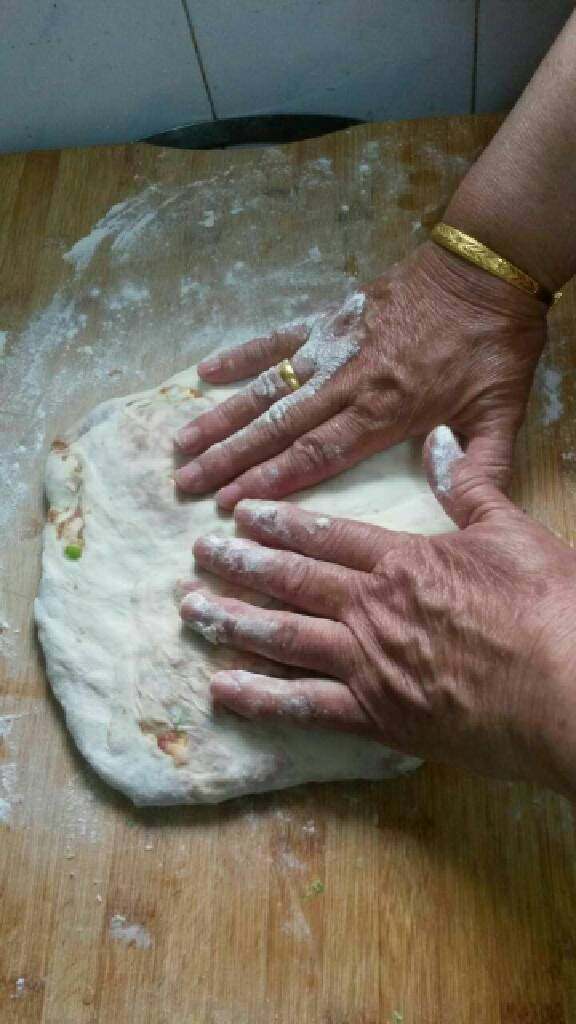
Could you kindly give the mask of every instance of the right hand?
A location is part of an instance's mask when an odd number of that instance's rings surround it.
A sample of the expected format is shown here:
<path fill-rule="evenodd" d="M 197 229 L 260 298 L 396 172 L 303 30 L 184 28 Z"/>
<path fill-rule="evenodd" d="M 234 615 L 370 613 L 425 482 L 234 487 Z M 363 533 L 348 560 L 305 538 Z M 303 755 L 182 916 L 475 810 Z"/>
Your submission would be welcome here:
<path fill-rule="evenodd" d="M 493 486 L 480 466 L 462 452 L 450 431 L 432 433 L 426 448 L 429 479 L 438 499 L 461 531 L 430 537 L 393 532 L 368 524 L 328 517 L 319 529 L 317 517 L 290 503 L 242 501 L 235 510 L 236 523 L 246 539 L 212 536 L 197 539 L 194 552 L 199 566 L 238 586 L 282 602 L 282 609 L 257 607 L 248 602 L 210 593 L 204 582 L 193 586 L 181 606 L 182 617 L 196 629 L 214 629 L 220 642 L 264 656 L 291 671 L 291 679 L 229 669 L 213 676 L 212 692 L 216 705 L 257 721 L 270 720 L 315 728 L 334 728 L 372 737 L 394 749 L 501 777 L 530 779 L 553 787 L 574 799 L 576 792 L 576 646 L 573 623 L 576 600 L 576 555 L 568 546 L 523 513 Z"/>

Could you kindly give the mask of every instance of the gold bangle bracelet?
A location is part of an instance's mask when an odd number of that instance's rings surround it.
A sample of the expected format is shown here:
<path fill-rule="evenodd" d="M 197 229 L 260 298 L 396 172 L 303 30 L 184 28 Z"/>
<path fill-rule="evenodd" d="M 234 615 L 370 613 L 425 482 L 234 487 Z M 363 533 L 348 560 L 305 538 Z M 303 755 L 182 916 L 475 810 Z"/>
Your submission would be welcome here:
<path fill-rule="evenodd" d="M 442 247 L 491 274 L 504 280 L 527 293 L 550 305 L 562 295 L 560 291 L 553 293 L 519 268 L 502 257 L 473 237 L 441 221 L 431 231 L 430 238 Z"/>

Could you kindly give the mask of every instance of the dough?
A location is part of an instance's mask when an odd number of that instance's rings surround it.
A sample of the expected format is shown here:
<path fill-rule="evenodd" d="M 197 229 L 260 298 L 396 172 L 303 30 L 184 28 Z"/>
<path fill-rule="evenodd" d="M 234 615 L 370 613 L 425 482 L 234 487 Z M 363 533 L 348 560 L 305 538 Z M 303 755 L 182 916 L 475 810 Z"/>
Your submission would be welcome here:
<path fill-rule="evenodd" d="M 67 724 L 81 752 L 104 779 L 140 805 L 216 802 L 243 794 L 286 787 L 305 782 L 353 778 L 384 779 L 415 768 L 420 761 L 395 753 L 375 742 L 337 733 L 302 730 L 290 725 L 259 725 L 228 715 L 211 716 L 208 681 L 216 668 L 239 667 L 281 675 L 281 668 L 255 656 L 212 645 L 181 624 L 178 611 L 182 581 L 194 577 L 192 546 L 196 536 L 217 530 L 232 535 L 233 518 L 218 515 L 212 498 L 182 499 L 173 487 L 173 435 L 179 427 L 235 390 L 199 388 L 194 368 L 151 391 L 105 402 L 65 438 L 55 441 L 47 464 L 46 489 L 50 507 L 44 534 L 43 573 L 35 614 L 51 685 L 65 712 Z M 418 532 L 435 532 L 448 529 L 448 521 L 430 493 L 420 469 L 420 452 L 405 444 L 293 499 L 304 507 Z M 231 587 L 207 577 L 208 586 L 230 594 Z"/>

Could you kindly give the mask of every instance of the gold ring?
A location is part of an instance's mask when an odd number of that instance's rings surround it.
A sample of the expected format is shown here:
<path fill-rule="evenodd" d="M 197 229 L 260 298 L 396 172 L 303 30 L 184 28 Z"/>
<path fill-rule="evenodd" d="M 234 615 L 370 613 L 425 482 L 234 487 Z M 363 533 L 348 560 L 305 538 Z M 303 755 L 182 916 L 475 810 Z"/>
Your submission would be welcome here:
<path fill-rule="evenodd" d="M 296 374 L 291 363 L 288 359 L 284 359 L 278 366 L 278 371 L 283 381 L 292 391 L 296 391 L 302 386 Z"/>

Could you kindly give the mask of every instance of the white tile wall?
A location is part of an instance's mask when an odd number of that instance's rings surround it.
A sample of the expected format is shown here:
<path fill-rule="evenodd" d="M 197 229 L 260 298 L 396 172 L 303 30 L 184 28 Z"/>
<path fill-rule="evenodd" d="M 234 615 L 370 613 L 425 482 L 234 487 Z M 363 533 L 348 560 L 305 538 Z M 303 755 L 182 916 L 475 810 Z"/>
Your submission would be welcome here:
<path fill-rule="evenodd" d="M 187 0 L 218 117 L 268 111 L 340 113 L 374 120 L 469 111 L 470 107 L 474 34 L 474 0 L 273 0 L 210 0 Z"/>
<path fill-rule="evenodd" d="M 186 16 L 191 20 L 218 117 L 261 112 L 326 112 L 377 120 L 467 112 L 472 109 L 475 0 L 0 0 L 0 151 L 130 140 L 186 122 L 210 119 L 212 113 Z M 476 110 L 503 110 L 512 104 L 574 6 L 573 0 L 479 0 Z"/>
<path fill-rule="evenodd" d="M 574 0 L 481 0 L 479 9 L 476 108 L 477 112 L 492 112 L 511 108 L 574 8 Z"/>
<path fill-rule="evenodd" d="M 212 116 L 180 0 L 0 0 L 0 150 L 72 145 L 133 139 L 183 122 Z"/>

